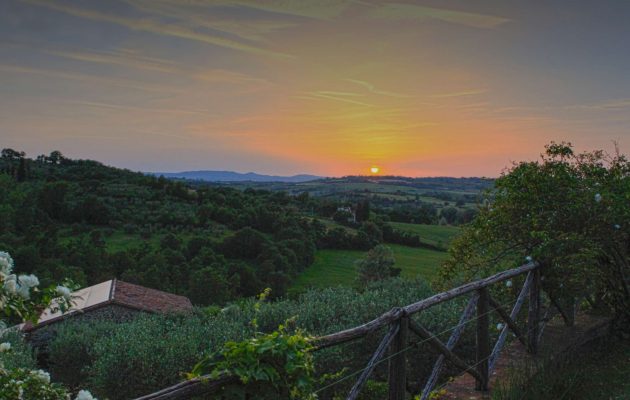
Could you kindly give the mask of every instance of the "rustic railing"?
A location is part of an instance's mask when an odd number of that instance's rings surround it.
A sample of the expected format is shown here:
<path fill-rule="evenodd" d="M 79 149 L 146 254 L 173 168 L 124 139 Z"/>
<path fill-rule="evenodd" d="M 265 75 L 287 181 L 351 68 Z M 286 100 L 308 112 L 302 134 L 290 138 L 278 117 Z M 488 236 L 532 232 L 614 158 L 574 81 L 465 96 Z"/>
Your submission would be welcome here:
<path fill-rule="evenodd" d="M 347 395 L 346 400 L 355 400 L 377 365 L 384 360 L 385 354 L 389 351 L 389 400 L 403 400 L 407 389 L 406 374 L 406 351 L 419 343 L 410 343 L 410 333 L 417 335 L 423 343 L 427 343 L 441 354 L 438 358 L 421 394 L 421 400 L 427 399 L 437 383 L 445 361 L 476 378 L 476 390 L 487 391 L 489 379 L 510 330 L 524 344 L 530 353 L 536 354 L 541 334 L 541 268 L 537 263 L 531 262 L 524 265 L 435 295 L 404 307 L 392 309 L 373 320 L 362 325 L 315 339 L 315 351 L 358 339 L 385 327 L 390 327 Z M 457 325 L 453 328 L 450 338 L 444 343 L 434 334 L 409 317 L 433 306 L 467 294 L 471 295 Z M 135 400 L 184 400 L 192 396 L 216 392 L 227 384 L 238 383 L 237 377 L 229 376 L 211 379 L 207 376 L 183 382 Z M 510 313 L 489 294 L 489 286 L 524 274 L 528 274 Z M 476 322 L 476 362 L 471 366 L 453 352 L 466 324 Z M 495 313 L 505 322 L 493 347 L 491 348 L 489 326 L 491 313 Z M 524 330 L 517 324 L 517 316 L 527 298 L 528 302 L 527 325 Z"/>

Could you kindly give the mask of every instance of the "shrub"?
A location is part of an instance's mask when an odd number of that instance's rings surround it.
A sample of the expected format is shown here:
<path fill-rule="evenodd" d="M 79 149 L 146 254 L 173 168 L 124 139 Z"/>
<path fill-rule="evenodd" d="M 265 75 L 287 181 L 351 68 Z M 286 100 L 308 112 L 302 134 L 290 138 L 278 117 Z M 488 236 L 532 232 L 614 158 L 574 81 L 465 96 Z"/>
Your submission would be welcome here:
<path fill-rule="evenodd" d="M 198 316 L 170 316 L 148 315 L 117 326 L 111 332 L 97 340 L 94 346 L 95 361 L 89 370 L 89 382 L 95 393 L 101 397 L 113 400 L 133 398 L 151 392 L 182 380 L 185 372 L 189 371 L 202 355 L 206 354 L 229 340 L 237 340 L 252 333 L 241 320 L 231 321 L 226 318 L 206 318 Z"/>
<path fill-rule="evenodd" d="M 374 283 L 361 293 L 354 289 L 341 287 L 309 291 L 294 300 L 282 300 L 260 304 L 257 312 L 254 299 L 243 300 L 218 312 L 200 312 L 196 315 L 183 317 L 156 315 L 141 316 L 134 320 L 111 327 L 111 331 L 95 340 L 90 355 L 94 361 L 82 378 L 88 381 L 75 383 L 90 386 L 99 397 L 115 400 L 132 398 L 158 390 L 184 379 L 183 373 L 191 370 L 200 359 L 219 350 L 225 343 L 253 337 L 256 330 L 267 333 L 275 331 L 279 325 L 292 318 L 292 322 L 286 328 L 286 334 L 290 336 L 300 330 L 314 336 L 325 335 L 364 323 L 397 306 L 403 306 L 430 296 L 432 292 L 428 284 L 420 279 L 411 281 L 395 278 Z M 382 337 L 382 332 L 351 343 L 314 352 L 316 378 L 340 371 L 342 366 L 353 372 L 363 368 Z M 429 330 L 438 333 L 454 327 L 462 308 L 461 302 L 452 301 L 424 311 L 417 319 Z M 415 380 L 428 374 L 437 355 L 426 346 L 409 350 L 410 379 Z M 97 326 L 84 323 L 82 327 L 70 323 L 61 330 L 51 344 L 57 354 L 66 346 L 74 350 L 71 340 L 79 335 L 96 335 Z M 457 349 L 468 359 L 472 354 L 474 336 L 470 335 L 463 338 Z M 343 393 L 353 381 L 348 379 L 343 385 L 336 386 L 319 396 L 327 398 L 336 392 Z M 75 362 L 80 365 L 81 351 L 76 351 L 74 362 L 72 353 L 65 356 L 65 366 Z M 385 380 L 386 361 L 376 371 L 375 380 Z M 249 322 L 255 319 L 258 329 Z M 446 341 L 447 334 L 439 336 Z"/>
<path fill-rule="evenodd" d="M 88 323 L 77 321 L 72 319 L 59 324 L 55 328 L 54 338 L 47 347 L 49 370 L 54 381 L 62 382 L 71 388 L 76 389 L 85 386 L 89 377 L 89 370 L 95 359 L 95 344 L 99 338 L 105 337 L 113 330 L 116 324 L 108 321 L 96 321 L 92 320 Z"/>
<path fill-rule="evenodd" d="M 222 390 L 221 399 L 227 399 L 238 398 L 247 399 L 251 398 L 271 400 L 280 398 L 285 399 L 315 399 L 313 392 L 315 382 L 313 356 L 311 352 L 312 348 L 309 337 L 299 330 L 290 334 L 282 324 L 277 330 L 267 334 L 257 333 L 254 337 L 238 342 L 230 341 L 226 343 L 214 354 L 205 358 L 196 365 L 190 377 L 198 377 L 209 373 L 212 378 L 217 378 L 224 375 L 236 375 L 240 380 L 240 384 L 228 386 Z"/>
<path fill-rule="evenodd" d="M 6 369 L 21 368 L 28 368 L 32 369 L 36 368 L 36 361 L 34 351 L 26 342 L 21 334 L 14 331 L 9 332 L 0 335 L 0 342 L 10 344 L 10 351 L 3 352 L 0 357 L 0 361 Z"/>

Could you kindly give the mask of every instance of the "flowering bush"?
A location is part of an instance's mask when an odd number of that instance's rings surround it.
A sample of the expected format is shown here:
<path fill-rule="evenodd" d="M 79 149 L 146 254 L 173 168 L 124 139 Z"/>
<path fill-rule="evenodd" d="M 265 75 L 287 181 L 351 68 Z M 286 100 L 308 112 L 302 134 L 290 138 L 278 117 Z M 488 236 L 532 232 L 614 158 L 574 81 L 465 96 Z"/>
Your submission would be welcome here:
<path fill-rule="evenodd" d="M 67 391 L 61 386 L 50 382 L 50 376 L 45 372 L 41 370 L 15 369 L 11 370 L 7 370 L 0 368 L 0 394 L 2 399 L 15 399 L 62 400 L 70 399 Z"/>
<path fill-rule="evenodd" d="M 39 288 L 39 279 L 34 275 L 17 275 L 13 273 L 14 263 L 10 255 L 4 251 L 0 251 L 0 327 L 6 327 L 7 323 L 17 320 L 23 321 L 28 320 L 35 322 L 41 310 L 51 305 L 54 311 L 67 311 L 72 304 L 71 290 L 75 286 L 70 282 L 66 282 L 65 285 L 53 286 L 43 289 Z"/>
<path fill-rule="evenodd" d="M 39 314 L 45 307 L 51 307 L 53 311 L 60 310 L 65 313 L 72 304 L 72 296 L 69 284 L 39 290 L 39 279 L 33 275 L 24 275 L 16 276 L 13 272 L 14 265 L 13 260 L 7 252 L 0 252 L 0 339 L 5 339 L 7 322 L 28 320 L 36 322 Z M 46 371 L 27 368 L 16 368 L 9 364 L 5 366 L 5 361 L 12 361 L 6 356 L 13 352 L 13 347 L 10 341 L 0 342 L 0 399 L 36 400 L 70 400 L 70 395 L 64 387 L 50 382 L 50 376 Z M 95 400 L 88 391 L 80 391 L 75 400 Z"/>

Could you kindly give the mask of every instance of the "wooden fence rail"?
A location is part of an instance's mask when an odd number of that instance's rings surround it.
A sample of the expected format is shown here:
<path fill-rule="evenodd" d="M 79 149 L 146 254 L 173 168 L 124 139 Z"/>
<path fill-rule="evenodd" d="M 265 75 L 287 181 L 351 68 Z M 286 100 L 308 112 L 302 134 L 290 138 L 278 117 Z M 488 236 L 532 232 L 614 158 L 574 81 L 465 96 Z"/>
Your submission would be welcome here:
<path fill-rule="evenodd" d="M 437 382 L 445 361 L 476 378 L 476 390 L 487 391 L 489 378 L 510 330 L 533 353 L 537 353 L 540 337 L 541 309 L 540 265 L 531 262 L 522 266 L 442 292 L 407 306 L 393 309 L 362 325 L 314 339 L 314 351 L 355 340 L 388 326 L 387 332 L 347 396 L 347 400 L 355 400 L 377 365 L 381 362 L 389 350 L 389 400 L 403 400 L 406 395 L 406 355 L 410 345 L 409 333 L 413 333 L 440 353 L 438 358 L 421 394 L 421 400 L 426 400 Z M 446 345 L 435 335 L 410 317 L 415 314 L 441 303 L 468 294 L 472 295 Z M 183 382 L 135 400 L 184 400 L 193 396 L 217 392 L 226 385 L 238 383 L 238 377 L 224 376 L 214 379 L 207 376 Z M 488 288 L 492 285 L 524 274 L 528 274 L 510 314 L 490 296 Z M 476 362 L 472 367 L 453 352 L 465 325 L 476 320 Z M 495 313 L 505 322 L 495 344 L 491 349 L 489 327 L 490 313 Z M 528 313 L 526 330 L 521 329 L 517 323 L 518 314 L 527 297 Z"/>

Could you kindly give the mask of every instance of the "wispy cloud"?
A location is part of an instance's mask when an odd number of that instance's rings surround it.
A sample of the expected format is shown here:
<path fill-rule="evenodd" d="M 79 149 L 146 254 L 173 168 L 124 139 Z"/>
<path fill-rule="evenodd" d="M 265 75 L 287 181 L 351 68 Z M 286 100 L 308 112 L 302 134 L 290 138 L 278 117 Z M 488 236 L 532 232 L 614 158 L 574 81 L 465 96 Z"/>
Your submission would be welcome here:
<path fill-rule="evenodd" d="M 353 79 L 346 79 L 346 81 L 354 83 L 363 87 L 372 93 L 376 94 L 390 97 L 403 98 L 408 98 L 413 96 L 397 93 L 389 91 L 379 90 L 372 84 L 366 81 L 359 80 Z"/>
<path fill-rule="evenodd" d="M 154 92 L 162 92 L 173 93 L 179 91 L 176 89 L 163 87 L 120 78 L 111 78 L 93 75 L 47 69 L 42 69 L 16 65 L 6 64 L 0 64 L 0 71 L 21 74 L 31 74 L 64 79 L 83 81 L 92 84 L 96 83 L 106 85 L 115 85 L 123 88 Z"/>
<path fill-rule="evenodd" d="M 341 102 L 368 107 L 374 107 L 374 105 L 363 102 L 355 99 L 358 97 L 363 97 L 363 95 L 355 93 L 349 92 L 327 91 L 313 91 L 305 93 L 306 94 L 302 96 L 296 96 L 297 98 L 308 99 L 323 99 L 336 101 Z"/>
<path fill-rule="evenodd" d="M 359 2 L 353 1 L 325 0 L 311 1 L 283 0 L 189 0 L 187 3 L 199 6 L 230 6 L 245 7 L 270 13 L 301 17 L 313 19 L 330 20 L 340 16 L 351 4 Z M 165 2 L 177 5 L 181 5 L 181 0 L 161 0 Z"/>
<path fill-rule="evenodd" d="M 66 103 L 81 106 L 128 111 L 138 111 L 165 114 L 195 115 L 215 116 L 217 115 L 204 110 L 191 110 L 171 108 L 163 108 L 145 107 L 128 105 L 104 103 L 100 102 L 78 101 L 66 101 Z"/>
<path fill-rule="evenodd" d="M 239 85 L 246 85 L 268 86 L 272 84 L 269 81 L 242 73 L 238 72 L 221 69 L 209 69 L 199 68 L 193 69 L 185 67 L 173 61 L 169 60 L 143 56 L 138 50 L 124 49 L 104 52 L 78 51 L 50 50 L 44 50 L 45 53 L 60 57 L 83 62 L 112 65 L 128 68 L 150 71 L 155 71 L 183 76 L 205 82 L 214 83 L 225 83 Z"/>
<path fill-rule="evenodd" d="M 478 90 L 473 90 L 454 92 L 439 94 L 432 95 L 429 97 L 438 98 L 442 98 L 461 97 L 477 95 L 482 94 L 487 92 L 487 90 L 483 90 L 482 89 Z"/>
<path fill-rule="evenodd" d="M 487 29 L 494 28 L 510 21 L 510 19 L 496 16 L 474 13 L 446 9 L 421 6 L 412 4 L 398 3 L 388 3 L 372 9 L 367 13 L 372 17 L 377 18 L 408 20 L 416 20 L 433 19 L 456 24 L 477 28 Z"/>
<path fill-rule="evenodd" d="M 595 110 L 619 110 L 623 109 L 630 108 L 630 99 L 613 99 L 594 103 L 578 105 L 574 105 L 563 107 L 566 109 L 581 109 L 588 110 L 586 109 Z"/>
<path fill-rule="evenodd" d="M 208 69 L 206 70 L 199 70 L 193 74 L 194 77 L 203 81 L 215 83 L 249 84 L 253 84 L 261 86 L 269 86 L 273 84 L 265 79 L 255 77 L 242 73 L 220 69 Z"/>
<path fill-rule="evenodd" d="M 203 28 L 214 30 L 233 35 L 245 40 L 262 42 L 266 41 L 265 36 L 276 31 L 292 27 L 297 26 L 297 22 L 259 18 L 247 18 L 246 20 L 228 19 L 213 13 L 211 7 L 202 7 L 202 4 L 197 4 L 193 2 L 183 2 L 179 1 L 174 3 L 167 0 L 126 0 L 128 4 L 145 13 L 170 18 L 178 19 L 179 23 L 194 29 Z"/>
<path fill-rule="evenodd" d="M 150 70 L 170 73 L 177 72 L 176 63 L 168 60 L 158 59 L 141 56 L 136 51 L 125 49 L 117 51 L 100 52 L 72 51 L 46 50 L 45 52 L 52 55 L 85 62 L 114 65 L 143 70 Z"/>
<path fill-rule="evenodd" d="M 235 50 L 251 53 L 275 57 L 286 58 L 292 58 L 292 55 L 271 51 L 263 48 L 216 36 L 206 33 L 202 33 L 179 25 L 162 23 L 157 21 L 145 18 L 139 19 L 130 18 L 86 9 L 73 7 L 59 4 L 51 0 L 22 0 L 30 4 L 42 6 L 60 12 L 80 18 L 115 24 L 125 27 L 132 30 L 141 31 L 214 45 Z"/>

